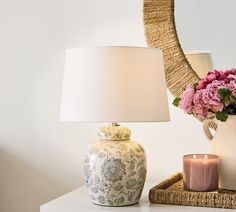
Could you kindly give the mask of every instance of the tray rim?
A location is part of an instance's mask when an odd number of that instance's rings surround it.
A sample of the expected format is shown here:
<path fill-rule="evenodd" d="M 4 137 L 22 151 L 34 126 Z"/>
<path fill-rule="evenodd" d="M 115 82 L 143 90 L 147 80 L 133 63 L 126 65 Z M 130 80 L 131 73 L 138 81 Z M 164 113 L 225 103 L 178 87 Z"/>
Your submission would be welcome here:
<path fill-rule="evenodd" d="M 221 208 L 236 209 L 236 192 L 235 194 L 229 193 L 207 192 L 197 192 L 193 191 L 177 190 L 167 190 L 170 186 L 179 181 L 183 179 L 183 174 L 179 172 L 167 179 L 161 182 L 157 185 L 150 189 L 149 194 L 149 200 L 151 203 L 162 204 L 176 205 L 185 206 L 202 207 Z M 192 199 L 188 200 L 184 198 L 188 197 L 195 198 L 197 202 L 197 204 L 193 204 Z M 172 199 L 164 199 L 165 196 L 169 197 L 173 197 L 177 196 L 178 197 L 176 201 Z M 158 195 L 162 197 L 158 200 Z M 224 202 L 228 200 L 227 204 Z M 207 201 L 210 200 L 212 201 Z"/>

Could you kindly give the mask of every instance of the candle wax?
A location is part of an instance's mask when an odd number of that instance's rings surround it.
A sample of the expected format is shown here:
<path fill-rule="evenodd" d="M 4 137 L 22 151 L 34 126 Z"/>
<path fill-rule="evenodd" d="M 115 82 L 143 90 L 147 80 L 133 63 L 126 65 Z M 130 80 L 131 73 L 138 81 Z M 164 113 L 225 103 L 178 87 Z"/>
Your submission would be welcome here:
<path fill-rule="evenodd" d="M 206 154 L 195 154 L 191 155 L 185 155 L 183 158 L 183 174 L 184 188 L 185 190 L 198 191 L 213 191 L 218 189 L 219 173 L 219 160 L 218 156 L 214 155 Z"/>

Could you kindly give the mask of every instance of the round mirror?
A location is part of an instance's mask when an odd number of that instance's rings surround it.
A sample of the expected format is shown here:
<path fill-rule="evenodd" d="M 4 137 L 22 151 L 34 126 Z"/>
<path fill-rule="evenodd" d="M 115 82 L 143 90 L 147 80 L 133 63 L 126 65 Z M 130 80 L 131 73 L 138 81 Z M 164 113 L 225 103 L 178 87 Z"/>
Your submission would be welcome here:
<path fill-rule="evenodd" d="M 225 1 L 207 0 L 180 0 L 176 1 L 178 18 L 178 27 L 185 28 L 180 35 L 182 43 L 180 44 L 178 35 L 176 30 L 175 15 L 175 0 L 144 0 L 144 5 L 143 9 L 144 15 L 144 25 L 146 41 L 150 47 L 162 49 L 163 53 L 167 86 L 172 94 L 176 97 L 181 95 L 187 85 L 191 84 L 192 85 L 199 81 L 199 76 L 192 67 L 187 59 L 181 46 L 187 46 L 191 49 L 207 49 L 213 52 L 215 67 L 221 68 L 233 66 L 234 58 L 233 50 L 235 49 L 235 43 L 229 46 L 231 50 L 225 49 L 224 42 L 225 39 L 233 39 L 234 34 L 230 33 L 230 29 L 226 30 L 225 25 L 230 26 L 229 20 L 234 20 L 234 12 L 231 8 Z M 221 12 L 222 9 L 231 9 L 229 17 L 226 21 L 227 16 L 222 17 Z M 227 59 L 227 58 L 231 61 L 221 61 L 222 55 Z M 182 6 L 187 4 L 191 4 L 191 6 L 184 7 Z M 223 30 L 225 30 L 225 33 L 216 33 Z M 211 127 L 216 128 L 216 125 L 211 124 Z M 217 8 L 220 11 L 213 11 Z M 214 39 L 217 43 L 212 43 Z M 216 16 L 218 17 L 218 21 L 216 20 Z M 224 36 L 219 36 L 220 34 Z"/>

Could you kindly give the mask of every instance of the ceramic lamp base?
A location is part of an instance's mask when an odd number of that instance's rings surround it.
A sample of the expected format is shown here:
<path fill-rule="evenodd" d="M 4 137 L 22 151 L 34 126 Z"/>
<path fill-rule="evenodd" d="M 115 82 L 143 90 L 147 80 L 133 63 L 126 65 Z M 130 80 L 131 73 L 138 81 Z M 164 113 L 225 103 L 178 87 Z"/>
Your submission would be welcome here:
<path fill-rule="evenodd" d="M 107 206 L 125 206 L 137 204 L 139 202 L 145 181 L 146 175 L 146 164 L 145 153 L 142 146 L 130 140 L 130 133 L 129 129 L 115 125 L 114 125 L 100 129 L 99 135 L 101 140 L 89 146 L 86 152 L 85 157 L 84 169 L 85 177 L 89 192 L 91 202 L 98 205 Z"/>

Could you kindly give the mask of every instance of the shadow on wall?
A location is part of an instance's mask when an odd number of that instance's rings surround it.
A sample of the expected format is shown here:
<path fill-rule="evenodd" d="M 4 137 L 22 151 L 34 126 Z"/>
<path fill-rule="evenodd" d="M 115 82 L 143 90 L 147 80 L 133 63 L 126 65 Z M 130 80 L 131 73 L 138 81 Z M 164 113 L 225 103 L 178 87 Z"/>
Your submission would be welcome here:
<path fill-rule="evenodd" d="M 23 163 L 15 157 L 10 154 L 4 150 L 0 149 L 0 210 L 2 212 L 39 212 L 40 205 L 46 202 L 50 199 L 53 199 L 61 195 L 59 188 L 49 180 L 41 175 L 30 167 Z"/>

